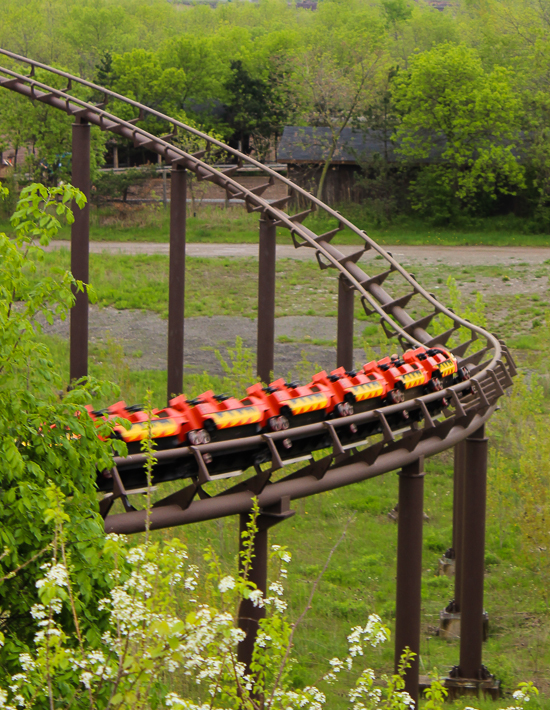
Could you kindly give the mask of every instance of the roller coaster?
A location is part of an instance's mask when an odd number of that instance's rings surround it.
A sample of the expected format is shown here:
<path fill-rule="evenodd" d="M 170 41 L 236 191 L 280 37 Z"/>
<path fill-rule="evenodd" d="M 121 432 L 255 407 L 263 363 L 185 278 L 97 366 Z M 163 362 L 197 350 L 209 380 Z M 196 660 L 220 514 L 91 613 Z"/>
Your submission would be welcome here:
<path fill-rule="evenodd" d="M 456 558 L 455 598 L 452 609 L 462 614 L 460 662 L 451 673 L 447 685 L 457 688 L 468 683 L 494 691 L 495 682 L 481 663 L 487 441 L 483 429 L 517 372 L 509 350 L 498 337 L 446 308 L 373 239 L 338 212 L 269 167 L 190 126 L 96 84 L 0 48 L 6 65 L 0 67 L 0 87 L 60 110 L 73 118 L 72 183 L 89 196 L 89 126 L 96 126 L 157 154 L 171 167 L 171 218 L 168 347 L 168 407 L 155 417 L 181 422 L 157 453 L 156 483 L 187 478 L 185 487 L 156 501 L 151 511 L 137 510 L 128 499 L 143 482 L 144 455 L 131 449 L 127 457 L 115 457 L 112 470 L 100 474 L 97 486 L 106 493 L 100 504 L 106 531 L 129 534 L 144 531 L 147 522 L 153 530 L 239 514 L 245 522 L 257 498 L 261 513 L 255 546 L 257 563 L 251 574 L 254 581 L 264 590 L 268 527 L 292 515 L 290 502 L 400 469 L 396 628 L 396 655 L 406 646 L 419 650 L 423 472 L 423 459 L 455 447 L 453 547 Z M 260 217 L 258 320 L 258 377 L 266 384 L 250 388 L 247 400 L 228 402 L 210 392 L 190 404 L 182 395 L 183 366 L 186 171 L 225 190 L 228 201 L 235 200 Z M 287 229 L 296 248 L 313 249 L 320 269 L 334 269 L 339 281 L 337 369 L 331 373 L 319 373 L 309 385 L 268 381 L 273 368 L 274 333 L 275 237 L 277 228 Z M 353 313 L 356 293 L 367 316 L 377 318 L 387 338 L 396 340 L 403 353 L 353 371 Z M 71 378 L 87 375 L 87 329 L 88 305 L 85 294 L 78 294 L 71 316 Z M 76 278 L 88 281 L 88 211 L 76 212 L 72 235 L 71 268 Z M 241 625 L 250 632 L 242 647 L 242 658 L 249 661 L 254 632 L 262 611 L 242 604 Z M 323 416 L 302 417 L 291 401 L 321 394 Z M 257 408 L 257 420 L 242 420 L 229 437 L 219 417 L 247 408 Z M 244 163 L 265 175 L 265 182 L 248 190 L 235 179 Z M 316 210 L 334 221 L 334 228 L 319 235 L 303 223 Z M 92 416 L 123 414 L 139 429 L 144 414 L 122 405 Z M 222 170 L 207 162 L 209 149 L 222 149 L 236 164 Z M 138 125 L 149 115 L 169 126 L 167 135 L 155 136 Z M 129 121 L 105 110 L 109 102 L 120 102 L 136 110 L 137 116 Z M 343 228 L 353 235 L 357 250 L 345 256 L 336 244 Z M 406 677 L 406 686 L 412 697 L 418 699 L 418 656 Z M 270 202 L 261 195 L 277 182 L 284 184 L 288 196 Z M 178 145 L 179 135 L 204 145 L 205 149 L 191 154 Z M 221 490 L 212 483 L 251 470 L 250 475 Z M 362 407 L 359 391 L 373 382 L 378 394 Z M 107 515 L 116 499 L 121 499 L 125 512 Z M 285 475 L 287 465 L 301 463 L 301 467 Z M 208 413 L 197 419 L 200 406 Z M 298 204 L 295 213 L 284 210 Z M 412 387 L 404 385 L 408 373 Z"/>

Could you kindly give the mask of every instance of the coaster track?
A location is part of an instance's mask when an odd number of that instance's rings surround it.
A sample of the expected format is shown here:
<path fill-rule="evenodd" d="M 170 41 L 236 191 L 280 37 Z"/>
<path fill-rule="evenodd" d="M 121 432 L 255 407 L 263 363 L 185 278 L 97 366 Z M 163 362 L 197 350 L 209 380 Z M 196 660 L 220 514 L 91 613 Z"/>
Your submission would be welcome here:
<path fill-rule="evenodd" d="M 320 269 L 333 268 L 358 293 L 367 316 L 377 315 L 387 336 L 398 340 L 402 348 L 444 346 L 452 339 L 460 341 L 450 348 L 461 365 L 470 368 L 472 379 L 409 401 L 331 421 L 230 441 L 183 447 L 156 453 L 160 464 L 176 467 L 183 460 L 195 459 L 197 472 L 189 485 L 155 503 L 148 520 L 152 530 L 251 511 L 255 495 L 262 510 L 278 514 L 288 507 L 289 501 L 370 478 L 409 465 L 424 456 L 430 456 L 451 447 L 475 432 L 489 419 L 516 372 L 514 361 L 504 343 L 491 333 L 455 314 L 429 293 L 392 256 L 349 220 L 291 181 L 256 160 L 187 125 L 146 106 L 70 74 L 0 48 L 9 66 L 0 66 L 0 86 L 60 110 L 70 116 L 132 141 L 134 145 L 158 153 L 167 164 L 189 170 L 201 181 L 206 180 L 225 189 L 228 199 L 243 201 L 248 211 L 290 231 L 295 248 L 314 248 Z M 214 457 L 261 446 L 269 453 L 270 466 L 264 470 L 257 465 L 255 475 L 221 492 L 209 494 L 207 485 L 220 478 L 209 474 L 208 463 Z M 143 465 L 144 457 L 139 454 L 115 459 L 113 494 L 108 494 L 103 505 L 105 513 L 119 496 L 127 512 L 106 517 L 106 532 L 131 533 L 145 530 L 146 512 L 132 508 L 124 482 L 124 472 Z M 276 474 L 288 463 L 280 456 L 280 441 L 325 432 L 330 453 L 314 461 L 313 456 L 302 469 L 278 479 Z M 382 439 L 364 447 L 344 448 L 338 435 L 338 427 L 378 420 Z M 233 178 L 244 162 L 266 175 L 266 183 L 248 190 Z M 301 223 L 314 211 L 322 211 L 335 220 L 334 229 L 319 235 Z M 202 160 L 213 146 L 227 152 L 239 161 L 237 166 L 222 170 Z M 407 430 L 393 431 L 387 419 L 404 410 L 420 410 L 422 422 L 413 422 Z M 149 114 L 171 126 L 169 134 L 158 137 L 135 125 Z M 172 143 L 180 131 L 206 143 L 207 150 L 191 154 Z M 358 250 L 346 256 L 331 242 L 345 227 L 354 234 Z M 104 110 L 109 101 L 120 101 L 138 110 L 136 119 L 126 120 Z M 278 181 L 287 187 L 288 196 L 270 203 L 261 195 Z M 431 416 L 431 405 L 443 398 L 450 400 L 442 420 Z M 437 334 L 433 319 L 446 315 L 451 325 L 445 332 Z M 293 214 L 284 211 L 293 198 L 306 207 Z M 49 83 L 67 82 L 62 90 L 37 79 L 37 69 Z M 397 295 L 391 295 L 383 284 L 393 280 Z M 29 75 L 15 70 L 18 63 L 30 68 Z M 370 275 L 357 262 L 365 256 Z M 414 298 L 414 315 L 406 309 Z M 103 99 L 94 104 L 93 96 Z"/>

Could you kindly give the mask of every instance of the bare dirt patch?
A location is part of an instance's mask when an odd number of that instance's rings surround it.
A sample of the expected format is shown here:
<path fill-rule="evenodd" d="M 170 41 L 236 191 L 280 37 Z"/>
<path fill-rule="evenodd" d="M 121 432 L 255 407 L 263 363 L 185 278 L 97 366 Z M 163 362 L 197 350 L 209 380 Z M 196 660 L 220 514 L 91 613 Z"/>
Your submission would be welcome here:
<path fill-rule="evenodd" d="M 91 306 L 90 311 L 90 348 L 111 338 L 123 347 L 129 367 L 134 370 L 166 369 L 167 337 L 167 321 L 154 313 L 134 310 L 121 310 Z M 223 375 L 223 369 L 215 353 L 216 348 L 227 361 L 227 348 L 235 345 L 236 336 L 241 336 L 244 346 L 255 351 L 257 339 L 257 320 L 241 317 L 215 316 L 187 318 L 185 325 L 185 368 L 190 373 L 201 373 L 206 370 L 210 375 Z M 304 354 L 308 361 L 328 370 L 335 368 L 336 348 L 332 343 L 336 337 L 336 322 L 334 318 L 310 316 L 291 316 L 276 319 L 276 338 L 294 340 L 298 342 L 275 342 L 275 376 L 287 376 L 291 373 L 296 374 L 296 368 Z M 44 333 L 69 339 L 69 321 L 55 321 L 52 326 L 44 325 Z M 355 348 L 356 362 L 362 362 L 365 358 L 363 348 Z M 322 345 L 314 344 L 313 340 L 324 341 Z M 362 326 L 358 321 L 356 328 L 359 332 Z"/>

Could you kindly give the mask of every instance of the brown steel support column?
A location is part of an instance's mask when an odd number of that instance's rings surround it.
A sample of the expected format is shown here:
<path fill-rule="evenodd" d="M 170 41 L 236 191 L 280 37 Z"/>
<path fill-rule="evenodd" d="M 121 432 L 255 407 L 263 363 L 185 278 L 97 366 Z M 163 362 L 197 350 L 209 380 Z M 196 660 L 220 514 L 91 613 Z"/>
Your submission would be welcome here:
<path fill-rule="evenodd" d="M 261 219 L 259 225 L 259 265 L 258 298 L 257 349 L 257 374 L 260 380 L 266 383 L 270 383 L 274 365 L 275 296 L 276 258 L 276 229 L 272 220 Z"/>
<path fill-rule="evenodd" d="M 71 228 L 71 272 L 75 278 L 87 284 L 89 280 L 89 209 L 90 187 L 90 125 L 86 122 L 81 122 L 77 119 L 72 127 L 72 184 L 83 192 L 87 199 L 86 204 L 81 210 L 73 203 L 74 221 Z M 76 299 L 70 313 L 70 382 L 88 375 L 88 330 L 89 306 L 87 292 L 76 292 Z"/>
<path fill-rule="evenodd" d="M 454 602 L 452 610 L 453 613 L 459 613 L 461 609 L 462 579 L 462 565 L 463 555 L 462 551 L 464 522 L 463 523 L 464 507 L 464 441 L 454 446 L 454 466 L 453 489 L 453 547 L 455 555 L 455 585 Z"/>
<path fill-rule="evenodd" d="M 483 612 L 485 536 L 487 466 L 488 439 L 484 437 L 484 426 L 464 441 L 464 521 L 462 559 L 461 627 L 459 675 L 463 678 L 480 678 L 482 670 Z"/>
<path fill-rule="evenodd" d="M 184 315 L 185 281 L 186 223 L 186 206 L 187 194 L 186 171 L 180 167 L 174 166 L 171 171 L 170 208 L 170 242 L 168 328 L 167 399 L 183 393 L 184 345 Z"/>
<path fill-rule="evenodd" d="M 337 358 L 336 367 L 343 367 L 348 371 L 352 370 L 354 365 L 353 348 L 354 316 L 354 289 L 350 287 L 350 283 L 343 274 L 340 274 L 338 285 L 338 309 L 337 332 Z"/>
<path fill-rule="evenodd" d="M 290 510 L 290 497 L 286 496 L 272 509 L 264 510 L 256 519 L 257 531 L 253 539 L 253 556 L 248 572 L 248 578 L 266 597 L 267 589 L 267 576 L 269 552 L 268 547 L 268 530 L 276 524 L 294 515 L 294 511 Z M 259 621 L 265 617 L 265 608 L 256 606 L 249 600 L 243 599 L 240 604 L 238 616 L 239 627 L 246 632 L 246 638 L 238 645 L 238 661 L 244 663 L 249 673 Z M 240 514 L 239 549 L 243 552 L 243 535 L 250 520 L 250 513 Z"/>
<path fill-rule="evenodd" d="M 421 604 L 422 542 L 423 528 L 423 500 L 424 484 L 423 457 L 401 470 L 399 477 L 398 531 L 397 560 L 396 626 L 395 633 L 395 664 L 396 670 L 404 648 L 408 647 L 416 654 L 405 674 L 405 689 L 418 705 Z"/>

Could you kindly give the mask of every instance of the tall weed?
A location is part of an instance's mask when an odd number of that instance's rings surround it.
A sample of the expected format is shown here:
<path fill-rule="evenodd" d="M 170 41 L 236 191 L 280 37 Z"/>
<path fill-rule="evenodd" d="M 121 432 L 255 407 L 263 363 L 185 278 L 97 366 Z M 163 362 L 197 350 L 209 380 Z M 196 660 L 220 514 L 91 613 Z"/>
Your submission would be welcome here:
<path fill-rule="evenodd" d="M 477 291 L 475 302 L 471 305 L 469 304 L 465 305 L 462 294 L 457 284 L 456 280 L 453 276 L 449 276 L 447 280 L 448 295 L 449 299 L 448 306 L 456 315 L 471 322 L 473 324 L 485 328 L 487 327 L 486 306 L 482 294 Z M 432 331 L 434 336 L 444 333 L 453 326 L 453 319 L 443 314 L 441 314 L 433 320 Z M 465 327 L 460 327 L 448 342 L 450 347 L 471 338 L 470 330 Z M 483 341 L 480 341 L 480 347 L 483 347 Z"/>
<path fill-rule="evenodd" d="M 498 527 L 500 547 L 506 547 L 519 534 L 519 552 L 529 568 L 540 576 L 543 585 L 537 591 L 548 608 L 550 600 L 550 529 L 548 525 L 550 518 L 550 472 L 548 468 L 550 457 L 550 439 L 548 435 L 548 421 L 545 409 L 545 394 L 537 375 L 533 373 L 529 378 L 521 376 L 508 397 L 504 398 L 500 415 L 494 418 L 491 428 L 491 435 L 496 445 L 489 472 L 488 498 L 489 510 Z"/>

